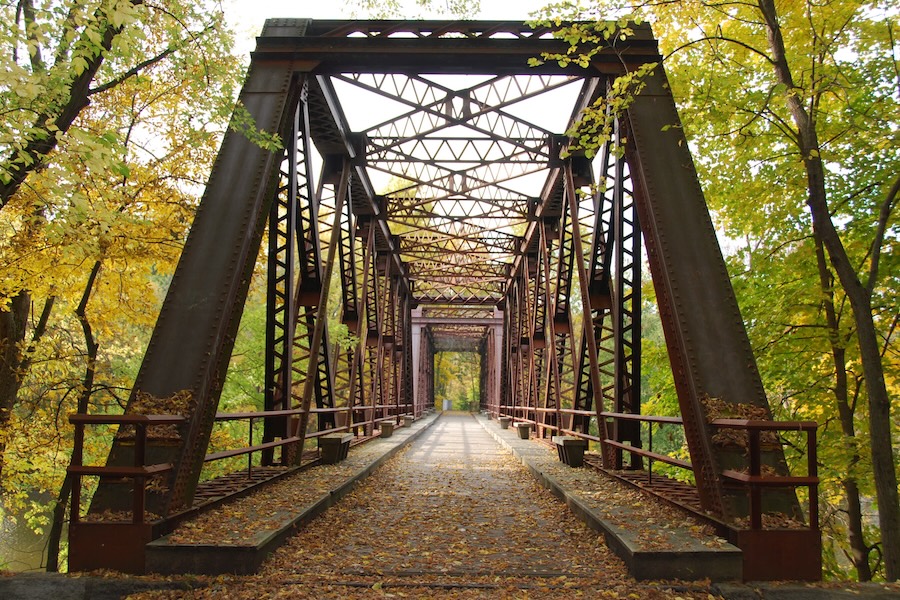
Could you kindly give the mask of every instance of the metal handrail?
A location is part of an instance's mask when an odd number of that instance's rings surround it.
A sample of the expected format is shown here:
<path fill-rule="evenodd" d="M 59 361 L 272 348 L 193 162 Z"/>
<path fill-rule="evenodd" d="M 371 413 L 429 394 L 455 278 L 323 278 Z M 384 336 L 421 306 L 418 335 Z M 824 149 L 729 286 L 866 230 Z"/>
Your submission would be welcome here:
<path fill-rule="evenodd" d="M 747 430 L 750 462 L 749 473 L 724 469 L 719 475 L 724 479 L 747 487 L 750 498 L 750 519 L 751 529 L 762 529 L 762 489 L 768 487 L 807 487 L 809 499 L 809 528 L 818 529 L 819 512 L 817 498 L 819 479 L 817 475 L 817 449 L 816 434 L 818 423 L 811 421 L 778 421 L 743 419 L 715 419 L 708 424 L 712 427 Z M 764 475 L 761 471 L 761 451 L 760 434 L 764 431 L 797 431 L 807 433 L 807 476 L 792 476 Z M 653 423 L 684 425 L 681 417 L 672 417 L 610 412 L 602 412 L 599 417 L 639 422 L 645 422 L 649 424 L 648 449 L 639 448 L 607 438 L 600 443 L 616 448 L 620 452 L 625 451 L 648 458 L 648 478 L 652 478 L 652 461 L 656 460 L 687 470 L 693 470 L 691 463 L 652 451 L 652 427 Z"/>
<path fill-rule="evenodd" d="M 68 419 L 75 427 L 73 452 L 70 465 L 67 470 L 73 477 L 70 518 L 71 524 L 78 524 L 80 520 L 81 488 L 82 476 L 113 477 L 132 479 L 132 524 L 143 524 L 145 520 L 146 478 L 172 470 L 173 465 L 169 463 L 145 465 L 147 427 L 162 425 L 178 425 L 185 421 L 184 416 L 174 415 L 101 415 L 71 414 Z M 130 467 L 114 466 L 83 466 L 84 426 L 89 425 L 105 425 L 132 425 L 135 429 L 134 465 Z"/>
<path fill-rule="evenodd" d="M 808 487 L 809 506 L 809 528 L 819 529 L 818 487 L 819 481 L 817 470 L 817 445 L 816 434 L 818 423 L 810 421 L 798 421 L 782 422 L 741 419 L 715 419 L 709 424 L 714 427 L 747 430 L 750 464 L 748 474 L 728 469 L 722 472 L 723 478 L 747 487 L 750 498 L 750 517 L 751 529 L 762 529 L 762 489 L 766 487 Z M 764 431 L 798 431 L 807 433 L 807 476 L 783 476 L 762 474 L 760 433 Z"/>

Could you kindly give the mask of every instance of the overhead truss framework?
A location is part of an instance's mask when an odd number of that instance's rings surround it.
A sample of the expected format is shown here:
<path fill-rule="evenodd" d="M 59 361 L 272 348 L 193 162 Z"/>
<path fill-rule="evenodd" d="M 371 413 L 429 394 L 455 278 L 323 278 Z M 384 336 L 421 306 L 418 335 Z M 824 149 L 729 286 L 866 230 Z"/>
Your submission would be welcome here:
<path fill-rule="evenodd" d="M 609 469 L 642 468 L 640 456 L 625 461 L 615 446 L 641 447 L 641 432 L 627 419 L 609 418 L 605 413 L 640 414 L 641 266 L 646 255 L 656 293 L 702 508 L 724 520 L 747 515 L 746 501 L 723 482 L 722 470 L 745 467 L 743 452 L 715 444 L 710 425 L 712 405 L 752 406 L 768 416 L 768 405 L 707 210 L 661 65 L 647 77 L 645 90 L 616 122 L 612 141 L 592 159 L 568 151 L 567 131 L 585 108 L 604 96 L 614 77 L 660 57 L 648 26 L 634 26 L 632 35 L 600 49 L 587 69 L 550 62 L 531 68 L 527 59 L 567 48 L 548 30 L 507 22 L 267 20 L 240 98 L 261 128 L 281 135 L 284 150 L 270 153 L 232 132 L 225 138 L 137 380 L 133 396 L 164 398 L 189 391 L 186 424 L 177 444 L 148 444 L 148 461 L 174 466 L 148 499 L 148 508 L 163 516 L 191 505 L 260 245 L 268 240 L 264 463 L 287 464 L 301 460 L 304 440 L 338 430 L 371 433 L 380 420 L 417 416 L 434 403 L 434 353 L 444 351 L 480 352 L 483 408 L 533 422 L 539 435 L 576 433 L 602 442 L 604 463 Z M 130 491 L 115 482 L 102 482 L 90 511 L 114 510 L 131 503 Z M 794 494 L 767 494 L 764 502 L 801 518 Z M 135 447 L 115 442 L 108 464 L 132 464 Z M 766 448 L 764 462 L 787 474 L 780 446 Z M 330 338 L 338 318 L 351 335 L 342 343 Z"/>

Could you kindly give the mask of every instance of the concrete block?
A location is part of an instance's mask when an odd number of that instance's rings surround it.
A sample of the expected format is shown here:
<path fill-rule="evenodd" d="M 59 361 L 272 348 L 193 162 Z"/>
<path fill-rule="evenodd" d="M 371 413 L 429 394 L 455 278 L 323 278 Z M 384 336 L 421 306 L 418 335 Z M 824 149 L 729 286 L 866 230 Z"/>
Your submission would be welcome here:
<path fill-rule="evenodd" d="M 559 458 L 561 462 L 571 467 L 579 467 L 583 466 L 583 459 L 584 453 L 587 448 L 587 440 L 574 436 L 553 436 L 552 440 L 556 445 Z"/>
<path fill-rule="evenodd" d="M 531 423 L 525 423 L 521 422 L 515 424 L 518 433 L 519 439 L 529 439 L 531 430 Z"/>
<path fill-rule="evenodd" d="M 351 441 L 354 436 L 349 433 L 332 433 L 318 438 L 318 443 L 320 450 L 322 463 L 327 464 L 335 464 L 343 460 L 347 457 Z"/>

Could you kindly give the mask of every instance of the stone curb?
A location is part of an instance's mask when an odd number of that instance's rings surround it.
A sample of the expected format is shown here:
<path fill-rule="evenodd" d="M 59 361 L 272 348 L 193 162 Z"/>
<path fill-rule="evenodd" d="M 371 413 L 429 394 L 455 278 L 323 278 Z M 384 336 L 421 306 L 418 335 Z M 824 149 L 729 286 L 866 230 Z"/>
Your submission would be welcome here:
<path fill-rule="evenodd" d="M 22 573 L 7 577 L 0 577 L 0 597 L 4 600 L 119 600 L 133 594 L 154 590 L 181 590 L 186 592 L 190 590 L 205 587 L 205 583 L 197 582 L 186 578 L 178 581 L 154 581 L 127 576 L 117 577 L 77 576 L 42 572 L 40 573 Z"/>
<path fill-rule="evenodd" d="M 748 584 L 726 583 L 718 583 L 711 586 L 711 593 L 719 595 L 728 600 L 879 600 L 896 599 L 900 598 L 898 591 L 889 589 L 879 583 L 861 583 L 853 582 L 843 585 L 844 589 L 816 587 L 799 583 L 779 582 L 757 582 Z"/>

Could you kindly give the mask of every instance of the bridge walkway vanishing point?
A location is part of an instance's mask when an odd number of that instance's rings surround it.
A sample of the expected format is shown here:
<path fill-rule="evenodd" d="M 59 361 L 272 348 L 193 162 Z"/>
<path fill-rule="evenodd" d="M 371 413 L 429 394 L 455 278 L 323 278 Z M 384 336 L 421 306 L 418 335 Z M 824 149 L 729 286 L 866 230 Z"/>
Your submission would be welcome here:
<path fill-rule="evenodd" d="M 443 414 L 408 445 L 328 510 L 311 521 L 266 560 L 257 573 L 195 591 L 201 597 L 263 597 L 282 589 L 302 597 L 344 597 L 380 589 L 419 597 L 423 592 L 444 592 L 456 597 L 501 597 L 505 594 L 554 594 L 559 597 L 596 596 L 602 592 L 638 593 L 640 598 L 671 597 L 671 585 L 635 581 L 628 569 L 647 569 L 646 561 L 663 560 L 671 575 L 686 555 L 694 569 L 731 561 L 731 579 L 740 577 L 739 550 L 721 542 L 688 519 L 591 469 L 570 468 L 558 462 L 554 452 L 539 441 L 518 439 L 514 432 L 501 430 L 495 421 L 460 413 Z M 591 489 L 596 503 L 587 494 L 579 499 L 585 508 L 580 522 L 571 511 L 560 510 L 560 500 L 531 475 L 539 471 L 556 483 L 555 493 L 577 501 L 580 490 Z M 619 528 L 619 553 L 623 543 L 645 555 L 627 566 L 604 542 L 604 534 L 586 526 L 584 519 L 595 529 Z M 681 596 L 707 598 L 708 583 L 679 586 Z M 232 519 L 233 512 L 227 504 L 206 520 L 220 523 Z M 303 480 L 299 479 L 292 494 L 299 497 Z M 214 532 L 207 544 L 225 536 Z M 634 518 L 636 509 L 645 511 L 641 519 Z M 714 570 L 694 577 L 716 576 Z M 242 535 L 251 538 L 254 532 L 244 529 Z M 269 487 L 255 493 L 265 496 Z"/>

